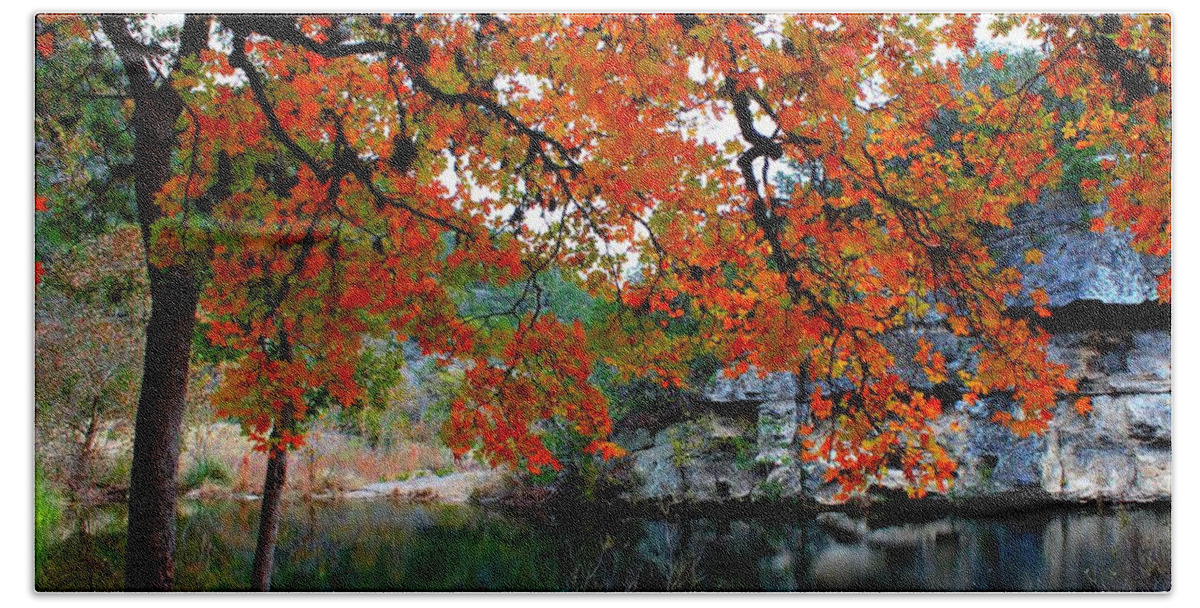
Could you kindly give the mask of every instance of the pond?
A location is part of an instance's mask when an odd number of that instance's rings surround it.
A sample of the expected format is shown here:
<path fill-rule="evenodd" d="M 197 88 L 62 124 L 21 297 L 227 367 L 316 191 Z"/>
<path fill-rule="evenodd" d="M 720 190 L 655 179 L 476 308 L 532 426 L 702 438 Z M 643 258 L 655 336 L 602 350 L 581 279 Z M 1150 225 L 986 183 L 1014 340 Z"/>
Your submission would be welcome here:
<path fill-rule="evenodd" d="M 998 516 L 949 516 L 931 520 L 870 522 L 835 514 L 820 516 L 786 509 L 764 515 L 672 516 L 588 508 L 530 514 L 504 514 L 471 506 L 405 504 L 389 500 L 294 503 L 288 504 L 276 558 L 274 589 L 300 591 L 590 590 L 842 591 L 1164 591 L 1171 587 L 1171 507 L 1095 505 Z M 259 504 L 183 502 L 178 531 L 177 588 L 188 590 L 243 590 L 248 588 Z M 121 583 L 124 508 L 112 505 L 62 516 L 36 559 L 38 590 L 116 590 Z"/>

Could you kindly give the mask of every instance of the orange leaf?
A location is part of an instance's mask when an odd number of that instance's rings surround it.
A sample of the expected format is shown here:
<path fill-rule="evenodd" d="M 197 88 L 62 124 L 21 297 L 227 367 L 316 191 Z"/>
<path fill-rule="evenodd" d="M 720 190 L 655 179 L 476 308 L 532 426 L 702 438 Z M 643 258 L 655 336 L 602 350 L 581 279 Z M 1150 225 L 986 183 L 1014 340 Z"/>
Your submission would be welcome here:
<path fill-rule="evenodd" d="M 1075 400 L 1074 405 L 1075 410 L 1081 415 L 1088 415 L 1092 410 L 1092 403 L 1090 397 L 1082 397 Z"/>

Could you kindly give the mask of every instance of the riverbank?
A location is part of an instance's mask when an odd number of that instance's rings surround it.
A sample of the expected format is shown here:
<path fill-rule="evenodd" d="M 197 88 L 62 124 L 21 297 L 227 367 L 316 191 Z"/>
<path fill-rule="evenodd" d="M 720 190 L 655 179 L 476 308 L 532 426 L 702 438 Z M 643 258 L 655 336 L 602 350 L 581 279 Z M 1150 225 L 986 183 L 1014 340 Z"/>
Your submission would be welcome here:
<path fill-rule="evenodd" d="M 498 493 L 505 484 L 506 475 L 502 471 L 491 469 L 442 473 L 421 470 L 413 473 L 409 479 L 372 483 L 355 488 L 314 493 L 299 493 L 302 498 L 315 501 L 356 500 L 389 498 L 410 502 L 426 503 L 467 504 L 482 493 Z M 248 492 L 236 492 L 215 486 L 205 486 L 188 491 L 183 497 L 194 500 L 214 500 L 229 499 L 241 501 L 257 501 L 262 496 Z"/>
<path fill-rule="evenodd" d="M 1129 508 L 1171 509 L 1171 499 L 1116 501 L 1096 498 L 1070 499 L 1033 489 L 1009 491 L 988 495 L 955 496 L 929 495 L 923 498 L 911 498 L 901 495 L 886 497 L 876 494 L 869 500 L 854 500 L 838 504 L 830 504 L 800 496 L 749 499 L 701 500 L 690 501 L 630 500 L 627 495 L 609 494 L 589 503 L 551 486 L 531 486 L 502 470 L 480 469 L 439 474 L 432 471 L 418 471 L 407 479 L 367 484 L 347 490 L 311 493 L 292 490 L 288 495 L 291 499 L 320 502 L 388 499 L 403 503 L 462 505 L 481 505 L 489 507 L 546 510 L 565 508 L 574 510 L 583 505 L 639 516 L 697 517 L 764 516 L 780 513 L 813 517 L 823 513 L 839 513 L 875 521 L 913 521 L 951 516 L 985 517 L 1012 514 L 1067 511 L 1080 508 L 1110 509 Z M 234 492 L 226 488 L 206 486 L 185 492 L 184 499 L 212 502 L 226 500 L 253 502 L 262 498 L 254 492 Z M 110 503 L 123 500 L 123 496 L 113 494 Z"/>

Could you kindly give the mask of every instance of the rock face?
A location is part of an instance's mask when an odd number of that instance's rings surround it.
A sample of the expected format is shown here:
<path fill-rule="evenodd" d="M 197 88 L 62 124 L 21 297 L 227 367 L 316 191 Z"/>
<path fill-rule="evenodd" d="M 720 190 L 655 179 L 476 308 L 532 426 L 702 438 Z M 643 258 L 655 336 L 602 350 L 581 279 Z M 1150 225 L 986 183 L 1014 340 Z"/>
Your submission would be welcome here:
<path fill-rule="evenodd" d="M 1092 398 L 1093 412 L 1083 417 L 1073 407 L 1074 397 L 1063 400 L 1046 434 L 1022 438 L 989 420 L 997 405 L 984 398 L 969 406 L 960 400 L 939 420 L 940 440 L 959 464 L 952 496 L 971 498 L 1017 493 L 1067 501 L 1094 499 L 1117 501 L 1147 501 L 1171 498 L 1171 446 L 1170 331 L 1097 329 L 1053 334 L 1050 351 L 1052 359 L 1067 364 L 1082 393 Z M 676 502 L 800 497 L 831 504 L 837 488 L 820 483 L 821 463 L 798 464 L 793 429 L 808 414 L 805 401 L 766 390 L 749 394 L 762 395 L 758 401 L 719 382 L 708 395 L 710 402 L 729 404 L 728 395 L 739 395 L 734 405 L 747 411 L 756 423 L 706 410 L 695 420 L 668 426 L 651 437 L 644 430 L 626 435 L 638 484 L 630 493 L 631 499 Z M 881 481 L 881 488 L 902 489 L 902 478 Z"/>
<path fill-rule="evenodd" d="M 967 410 L 961 403 L 953 415 L 964 429 L 964 440 L 956 453 L 961 469 L 955 491 L 968 497 L 1008 491 L 1041 490 L 1049 496 L 1066 500 L 1091 499 L 1138 501 L 1169 499 L 1171 491 L 1170 337 L 1166 330 L 1121 331 L 1097 330 L 1058 334 L 1052 337 L 1051 357 L 1070 366 L 1083 394 L 1091 396 L 1093 409 L 1089 416 L 1080 416 L 1068 399 L 1061 403 L 1049 430 L 1044 436 L 1019 439 L 985 419 L 986 403 Z"/>
<path fill-rule="evenodd" d="M 1021 207 L 1012 213 L 1012 229 L 999 232 L 988 241 L 993 257 L 1002 264 L 1015 267 L 1022 272 L 1026 289 L 1042 288 L 1047 292 L 1050 307 L 1059 307 L 1080 301 L 1095 301 L 1111 304 L 1136 304 L 1154 299 L 1157 291 L 1156 276 L 1169 269 L 1171 259 L 1139 254 L 1130 247 L 1130 233 L 1107 228 L 1099 233 L 1090 231 L 1090 218 L 1099 215 L 1104 209 L 1086 204 L 1075 195 L 1063 192 L 1045 196 L 1040 204 Z M 1026 264 L 1023 259 L 1024 252 L 1032 247 L 1042 251 L 1044 258 L 1041 264 Z M 1024 296 L 1016 305 L 1030 305 L 1028 298 Z"/>
<path fill-rule="evenodd" d="M 1081 388 L 1093 396 L 1093 413 L 1085 419 L 1067 405 L 1060 406 L 1056 422 L 1046 437 L 1046 447 L 1042 459 L 1041 485 L 1046 492 L 1068 498 L 1102 498 L 1118 500 L 1147 500 L 1169 498 L 1171 491 L 1171 438 L 1170 339 L 1167 331 L 1139 331 L 1057 335 L 1055 341 L 1067 344 L 1060 352 L 1076 357 L 1067 361 L 1080 370 Z"/>
<path fill-rule="evenodd" d="M 632 499 L 674 502 L 739 500 L 748 498 L 755 485 L 754 460 L 756 449 L 752 441 L 753 429 L 736 420 L 709 415 L 687 423 L 673 425 L 656 434 L 652 445 L 632 453 L 632 471 L 641 482 L 629 495 Z"/>
<path fill-rule="evenodd" d="M 1045 288 L 1056 314 L 1044 325 L 1052 335 L 1049 358 L 1068 366 L 1068 375 L 1077 380 L 1080 394 L 1092 397 L 1093 412 L 1083 417 L 1073 409 L 1074 396 L 1063 400 L 1047 434 L 1020 438 L 989 420 L 1001 402 L 954 403 L 939 420 L 939 440 L 959 462 L 953 497 L 982 498 L 1016 494 L 1047 500 L 1153 501 L 1171 498 L 1171 360 L 1170 307 L 1156 303 L 1156 276 L 1169 270 L 1170 259 L 1139 255 L 1129 248 L 1129 234 L 1108 230 L 1099 234 L 1088 230 L 1092 210 L 1070 196 L 1058 195 L 1015 213 L 1013 229 L 995 234 L 990 240 L 994 257 L 1002 263 L 1018 266 L 1025 276 L 1025 289 Z M 795 497 L 831 504 L 836 489 L 821 483 L 822 464 L 796 462 L 795 428 L 808 414 L 805 389 L 791 373 L 773 373 L 761 378 L 754 370 L 731 380 L 719 374 L 692 409 L 703 413 L 698 418 L 663 428 L 650 443 L 648 434 L 627 433 L 637 481 L 628 494 L 633 500 L 712 501 L 748 498 L 752 500 Z M 927 378 L 910 362 L 919 337 L 927 340 L 946 356 L 949 375 L 974 363 L 969 343 L 932 324 L 893 333 L 886 337 L 900 367 L 898 373 L 915 388 L 930 389 Z M 1023 263 L 1023 253 L 1031 247 L 1042 251 L 1046 259 L 1038 266 Z M 904 484 L 898 476 L 876 484 L 882 489 L 899 490 Z M 1027 295 L 1010 302 L 1013 307 L 1029 306 Z M 730 417 L 731 410 L 740 412 L 741 418 Z"/>

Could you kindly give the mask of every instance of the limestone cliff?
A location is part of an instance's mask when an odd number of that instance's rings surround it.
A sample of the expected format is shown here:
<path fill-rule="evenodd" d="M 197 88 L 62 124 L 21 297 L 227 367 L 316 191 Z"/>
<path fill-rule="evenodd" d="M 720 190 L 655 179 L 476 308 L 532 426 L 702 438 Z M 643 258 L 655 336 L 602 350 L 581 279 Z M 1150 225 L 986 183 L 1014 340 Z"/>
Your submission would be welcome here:
<path fill-rule="evenodd" d="M 1052 334 L 1050 357 L 1069 366 L 1069 375 L 1079 381 L 1079 393 L 1092 397 L 1093 412 L 1085 418 L 1074 411 L 1070 399 L 1064 399 L 1048 433 L 1021 439 L 989 420 L 998 404 L 984 399 L 970 406 L 961 400 L 947 408 L 940 425 L 940 438 L 960 464 L 951 496 L 965 498 L 1022 497 L 1040 500 L 1076 500 L 1147 501 L 1171 498 L 1171 356 L 1170 307 L 1155 301 L 1155 276 L 1167 270 L 1171 260 L 1140 255 L 1130 250 L 1128 234 L 1109 230 L 1096 234 L 1088 229 L 1089 210 L 1073 197 L 1060 195 L 1016 213 L 1013 229 L 995 233 L 990 241 L 994 257 L 1023 270 L 1026 289 L 1046 289 L 1054 315 L 1041 323 Z M 629 499 L 675 502 L 739 500 L 795 497 L 831 504 L 835 489 L 819 483 L 821 463 L 800 466 L 794 441 L 796 425 L 808 416 L 804 390 L 790 373 L 773 373 L 761 379 L 754 372 L 729 380 L 720 375 L 689 404 L 687 418 L 657 429 L 623 428 L 616 438 L 631 450 Z M 919 369 L 902 367 L 921 337 L 946 354 L 950 371 L 970 363 L 970 345 L 931 323 L 889 335 L 903 377 L 916 387 L 931 388 Z M 1045 254 L 1044 263 L 1034 266 L 1023 263 L 1023 251 L 1035 246 Z M 873 490 L 877 497 L 904 486 L 900 478 L 882 480 Z M 1023 297 L 1010 303 L 1016 315 L 1029 303 Z"/>

